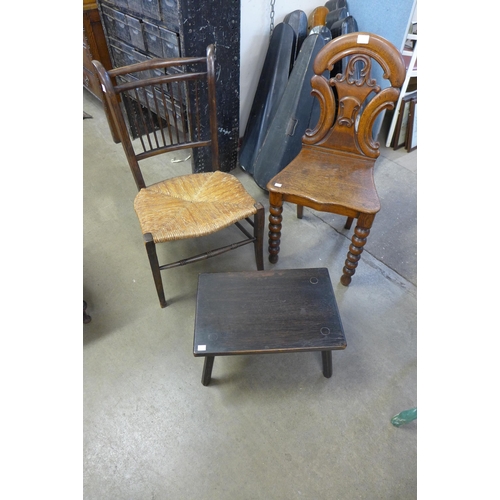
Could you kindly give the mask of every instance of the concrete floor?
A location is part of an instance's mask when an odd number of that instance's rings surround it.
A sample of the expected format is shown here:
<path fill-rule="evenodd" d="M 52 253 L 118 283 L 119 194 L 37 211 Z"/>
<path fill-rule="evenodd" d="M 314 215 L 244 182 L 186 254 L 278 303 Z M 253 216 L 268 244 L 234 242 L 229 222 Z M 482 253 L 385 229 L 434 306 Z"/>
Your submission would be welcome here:
<path fill-rule="evenodd" d="M 417 499 L 417 421 L 398 428 L 390 424 L 392 415 L 417 405 L 417 294 L 416 219 L 417 153 L 383 148 L 374 170 L 382 206 L 351 285 L 346 288 L 339 283 L 351 233 L 343 229 L 343 218 L 306 209 L 302 220 L 296 219 L 294 205 L 285 205 L 280 260 L 274 267 L 265 258 L 266 269 L 328 267 L 348 342 L 346 350 L 333 352 L 333 378 L 323 378 L 320 353 L 217 357 L 211 386 L 205 388 L 200 382 L 203 360 L 192 355 L 195 302 L 198 273 L 255 270 L 252 245 L 203 262 L 163 272 L 169 307 L 160 309 L 133 204 L 136 188 L 120 145 L 113 144 L 100 103 L 85 90 L 82 110 L 93 117 L 84 121 L 84 295 L 92 321 L 83 327 L 84 498 L 100 500 L 190 499 L 217 500 L 370 499 Z M 213 241 L 199 241 L 160 246 L 160 255 L 193 254 Z M 268 209 L 268 198 L 247 173 L 234 170 L 249 192 Z M 180 173 L 189 172 L 189 164 L 169 163 Z M 158 174 L 158 164 L 152 163 L 152 169 Z"/>

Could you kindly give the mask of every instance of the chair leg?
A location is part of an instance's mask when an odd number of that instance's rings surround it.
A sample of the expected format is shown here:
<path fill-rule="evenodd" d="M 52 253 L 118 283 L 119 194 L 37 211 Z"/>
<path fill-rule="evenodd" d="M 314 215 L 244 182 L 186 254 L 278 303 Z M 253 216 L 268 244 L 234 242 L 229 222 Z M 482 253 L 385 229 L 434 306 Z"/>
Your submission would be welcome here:
<path fill-rule="evenodd" d="M 254 245 L 257 270 L 264 270 L 263 253 L 264 230 L 265 224 L 265 211 L 264 206 L 260 203 L 256 203 L 257 212 L 254 217 L 254 234 L 255 240 Z"/>
<path fill-rule="evenodd" d="M 303 205 L 297 205 L 297 217 L 298 219 L 302 219 L 303 217 L 303 209 L 304 209 Z"/>
<path fill-rule="evenodd" d="M 268 235 L 269 237 L 269 261 L 274 264 L 278 262 L 280 247 L 280 242 L 282 222 L 283 200 L 281 195 L 276 193 L 270 192 L 269 197 L 270 208 L 269 223 L 269 231 Z"/>
<path fill-rule="evenodd" d="M 353 220 L 353 217 L 347 217 L 347 218 L 344 228 L 349 230 L 351 228 Z"/>
<path fill-rule="evenodd" d="M 156 246 L 153 240 L 151 233 L 144 234 L 144 238 L 146 249 L 150 263 L 154 281 L 161 307 L 164 308 L 168 305 L 165 298 L 160 269 L 156 250 Z"/>
<path fill-rule="evenodd" d="M 358 219 L 351 242 L 343 270 L 343 274 L 340 281 L 343 285 L 347 286 L 351 283 L 351 278 L 355 273 L 360 257 L 365 245 L 375 216 L 362 214 Z"/>

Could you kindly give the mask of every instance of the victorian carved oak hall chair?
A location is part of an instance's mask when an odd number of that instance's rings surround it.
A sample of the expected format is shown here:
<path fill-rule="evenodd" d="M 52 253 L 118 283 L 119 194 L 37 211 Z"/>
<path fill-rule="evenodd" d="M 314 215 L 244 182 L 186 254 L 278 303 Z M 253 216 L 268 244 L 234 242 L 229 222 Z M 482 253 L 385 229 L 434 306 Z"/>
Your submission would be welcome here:
<path fill-rule="evenodd" d="M 270 210 L 269 219 L 269 262 L 277 263 L 280 247 L 283 201 L 297 204 L 297 217 L 302 218 L 304 205 L 315 210 L 347 216 L 345 228 L 350 229 L 353 219 L 357 220 L 341 278 L 341 284 L 348 286 L 353 276 L 380 204 L 373 177 L 373 168 L 379 153 L 379 143 L 372 138 L 372 131 L 375 120 L 383 109 L 393 109 L 405 77 L 405 67 L 401 54 L 390 42 L 375 34 L 357 32 L 340 36 L 327 43 L 320 51 L 314 61 L 314 74 L 311 80 L 312 93 L 320 102 L 320 117 L 314 129 L 308 129 L 302 139 L 302 148 L 299 154 L 282 170 L 268 182 Z M 384 79 L 388 79 L 388 86 L 383 88 L 371 77 L 373 59 L 381 66 Z M 335 64 L 345 57 L 343 71 L 337 74 L 332 73 Z"/>
<path fill-rule="evenodd" d="M 218 148 L 215 91 L 215 62 L 214 45 L 209 45 L 205 56 L 167 59 L 154 59 L 117 68 L 108 71 L 97 61 L 93 61 L 101 82 L 109 112 L 111 130 L 117 130 L 116 143 L 121 142 L 139 192 L 134 199 L 134 207 L 139 220 L 161 308 L 167 306 L 161 275 L 161 271 L 221 254 L 250 243 L 254 244 L 257 269 L 263 270 L 263 255 L 264 207 L 250 196 L 235 176 L 220 170 Z M 245 237 L 235 242 L 198 255 L 160 266 L 156 248 L 157 243 L 204 236 L 217 232 L 235 224 Z M 211 166 L 203 171 L 174 176 L 150 185 L 146 184 L 142 171 L 147 162 L 139 163 L 148 158 L 181 149 L 192 154 L 199 153 Z M 196 148 L 208 148 L 209 155 Z M 129 110 L 126 114 L 123 109 L 126 104 Z"/>

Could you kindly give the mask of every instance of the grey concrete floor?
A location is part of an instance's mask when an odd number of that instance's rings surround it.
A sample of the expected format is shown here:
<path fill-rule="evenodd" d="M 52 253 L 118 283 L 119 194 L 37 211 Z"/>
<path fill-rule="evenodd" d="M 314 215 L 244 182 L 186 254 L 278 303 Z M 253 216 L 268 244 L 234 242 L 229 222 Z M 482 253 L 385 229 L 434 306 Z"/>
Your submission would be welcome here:
<path fill-rule="evenodd" d="M 306 209 L 302 220 L 296 219 L 294 205 L 285 205 L 280 260 L 274 267 L 265 259 L 266 269 L 328 267 L 348 342 L 346 350 L 333 352 L 333 378 L 323 378 L 319 353 L 217 357 L 210 387 L 200 384 L 203 360 L 192 355 L 197 275 L 202 272 L 220 272 L 256 269 L 251 245 L 203 262 L 163 272 L 169 307 L 160 309 L 133 204 L 136 188 L 120 145 L 113 144 L 100 103 L 84 90 L 83 111 L 93 116 L 84 120 L 84 204 L 83 295 L 93 320 L 83 327 L 83 482 L 85 499 L 253 500 L 332 499 L 417 499 L 417 421 L 398 428 L 391 425 L 391 416 L 417 405 L 417 309 L 416 202 L 417 152 L 394 151 L 384 148 L 374 170 L 382 205 L 351 285 L 347 288 L 338 283 L 349 244 L 350 232 L 343 229 L 343 218 Z M 213 239 L 160 246 L 159 253 L 170 258 L 195 252 L 213 243 Z M 234 172 L 252 195 L 268 209 L 268 198 L 248 174 L 238 169 Z M 164 161 L 150 164 L 156 176 L 165 164 L 168 172 L 189 173 L 189 165 Z"/>

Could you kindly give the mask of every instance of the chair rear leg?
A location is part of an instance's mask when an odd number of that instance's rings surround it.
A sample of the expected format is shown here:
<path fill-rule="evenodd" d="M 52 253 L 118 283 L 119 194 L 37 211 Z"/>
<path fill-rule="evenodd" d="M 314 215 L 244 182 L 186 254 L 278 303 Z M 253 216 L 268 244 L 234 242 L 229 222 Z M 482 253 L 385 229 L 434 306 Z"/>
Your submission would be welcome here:
<path fill-rule="evenodd" d="M 254 217 L 254 234 L 255 240 L 254 245 L 257 270 L 264 270 L 263 253 L 264 230 L 265 224 L 265 210 L 263 205 L 259 202 L 254 205 L 257 209 L 257 212 Z"/>
<path fill-rule="evenodd" d="M 343 273 L 340 280 L 343 285 L 347 286 L 350 284 L 352 276 L 354 275 L 362 252 L 366 243 L 374 219 L 374 215 L 361 215 L 359 218 L 352 237 L 351 242 L 343 270 Z"/>
<path fill-rule="evenodd" d="M 156 250 L 156 246 L 153 240 L 151 233 L 144 234 L 144 239 L 147 252 L 152 272 L 155 285 L 160 303 L 161 307 L 164 308 L 168 305 L 165 298 L 160 269 Z"/>
<path fill-rule="evenodd" d="M 346 222 L 344 226 L 344 228 L 349 230 L 351 228 L 353 220 L 353 217 L 347 217 Z"/>

